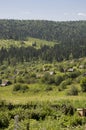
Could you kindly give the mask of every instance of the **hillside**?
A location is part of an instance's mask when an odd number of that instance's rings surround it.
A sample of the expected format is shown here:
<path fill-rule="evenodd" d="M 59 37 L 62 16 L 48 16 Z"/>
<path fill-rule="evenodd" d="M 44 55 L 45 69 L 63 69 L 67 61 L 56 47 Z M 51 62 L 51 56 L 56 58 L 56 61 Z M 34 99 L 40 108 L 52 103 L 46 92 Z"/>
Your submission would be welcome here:
<path fill-rule="evenodd" d="M 11 58 L 17 58 L 17 61 L 28 61 L 32 59 L 40 59 L 52 62 L 54 60 L 58 61 L 67 60 L 73 58 L 78 58 L 85 57 L 86 55 L 86 21 L 80 21 L 62 22 L 58 22 L 38 20 L 0 20 L 0 48 L 1 46 L 0 55 L 0 59 L 1 63 L 5 60 L 3 59 L 7 60 Z M 6 48 L 8 48 L 8 52 L 7 50 Z M 19 47 L 21 48 L 16 48 Z"/>
<path fill-rule="evenodd" d="M 55 42 L 49 41 L 41 39 L 33 38 L 29 37 L 29 38 L 26 39 L 28 40 L 22 40 L 24 41 L 20 40 L 8 39 L 0 39 L 0 49 L 3 48 L 8 49 L 12 46 L 17 48 L 18 46 L 18 48 L 23 47 L 33 46 L 34 47 L 38 49 L 45 45 L 52 46 L 53 46 L 57 43 Z"/>
<path fill-rule="evenodd" d="M 0 85 L 1 83 L 0 90 L 0 121 L 1 125 L 0 126 L 1 130 L 9 130 L 14 129 L 15 125 L 14 123 L 15 121 L 15 116 L 18 115 L 19 117 L 18 125 L 23 129 L 26 130 L 27 126 L 32 130 L 38 130 L 42 129 L 51 130 L 49 129 L 58 130 L 71 129 L 71 128 L 75 130 L 81 130 L 85 129 L 86 117 L 80 117 L 77 111 L 77 108 L 82 107 L 82 108 L 86 107 L 86 89 L 84 92 L 81 86 L 81 82 L 82 82 L 84 78 L 84 84 L 86 88 L 86 85 L 86 58 L 80 58 L 82 59 L 75 60 L 71 60 L 59 62 L 55 62 L 55 61 L 52 63 L 40 61 L 33 61 L 21 63 L 16 63 L 12 61 L 10 65 L 5 61 L 4 62 L 0 67 Z M 8 80 L 10 84 L 5 85 L 5 84 Z M 71 69 L 72 71 L 69 70 Z"/>
<path fill-rule="evenodd" d="M 45 21 L 43 20 L 0 20 L 0 38 L 5 39 L 13 39 L 18 40 L 22 39 L 23 40 L 27 38 L 28 37 L 32 37 L 36 38 L 43 39 L 51 41 L 58 41 L 63 43 L 67 43 L 68 41 L 69 45 L 71 43 L 77 44 L 78 43 L 86 42 L 85 36 L 86 32 L 86 21 L 78 21 L 62 22 Z"/>
<path fill-rule="evenodd" d="M 37 101 L 35 100 L 41 101 L 39 100 L 44 101 L 44 102 L 54 100 L 52 101 L 61 100 L 70 100 L 68 101 L 75 100 L 73 101 L 78 100 L 82 101 L 86 99 L 85 98 L 86 93 L 82 93 L 81 83 L 80 85 L 80 83 L 83 78 L 85 78 L 86 68 L 86 59 L 84 58 L 81 59 L 58 62 L 51 63 L 39 61 L 26 62 L 22 64 L 20 63 L 16 64 L 18 63 L 13 64 L 13 62 L 9 65 L 5 62 L 4 64 L 0 66 L 0 84 L 4 83 L 6 81 L 10 81 L 11 83 L 11 85 L 3 86 L 5 87 L 0 87 L 0 99 L 13 103 L 13 104 L 17 104 L 21 103 L 22 104 L 26 103 L 30 101 Z M 15 85 L 15 84 L 19 85 L 27 85 L 29 89 L 25 91 L 22 89 L 18 89 L 16 88 L 15 90 L 13 89 Z M 72 91 L 71 89 L 71 93 L 67 94 L 67 93 L 70 89 L 72 86 L 77 87 L 77 89 L 78 93 L 72 93 Z M 86 104 L 82 104 L 83 107 Z M 76 97 L 76 98 L 74 97 L 75 95 Z M 21 99 L 25 98 L 24 99 L 24 100 Z M 9 92 L 9 96 L 8 94 Z"/>
<path fill-rule="evenodd" d="M 39 21 L 33 20 L 0 20 L 0 130 L 14 130 L 18 125 L 18 129 L 29 130 L 67 130 L 65 129 L 74 130 L 84 130 L 86 126 L 86 117 L 81 117 L 78 112 L 76 108 L 86 108 L 86 48 L 86 21 L 66 22 Z"/>

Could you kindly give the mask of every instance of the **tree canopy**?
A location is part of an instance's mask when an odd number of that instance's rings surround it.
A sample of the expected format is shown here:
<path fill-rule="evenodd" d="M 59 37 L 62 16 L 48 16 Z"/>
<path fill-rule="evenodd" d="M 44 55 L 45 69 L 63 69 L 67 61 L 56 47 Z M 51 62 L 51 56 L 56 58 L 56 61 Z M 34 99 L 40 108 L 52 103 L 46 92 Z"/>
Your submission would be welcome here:
<path fill-rule="evenodd" d="M 8 50 L 4 48 L 1 48 L 0 51 L 0 61 L 1 63 L 5 60 L 9 61 L 9 63 L 11 62 L 18 61 L 25 62 L 23 61 L 28 61 L 32 59 L 37 59 L 41 58 L 42 60 L 46 60 L 52 62 L 53 60 L 60 61 L 64 60 L 65 59 L 78 58 L 86 56 L 86 21 L 79 21 L 61 22 L 48 21 L 40 20 L 0 20 L 0 39 L 9 39 L 22 40 L 20 41 L 25 40 L 29 37 L 31 37 L 48 40 L 49 41 L 53 41 L 57 43 L 52 47 L 51 47 L 47 45 L 41 46 L 40 49 L 37 49 L 33 46 L 29 46 L 25 48 L 24 46 L 18 48 L 11 46 Z M 57 44 L 58 43 L 60 44 Z"/>

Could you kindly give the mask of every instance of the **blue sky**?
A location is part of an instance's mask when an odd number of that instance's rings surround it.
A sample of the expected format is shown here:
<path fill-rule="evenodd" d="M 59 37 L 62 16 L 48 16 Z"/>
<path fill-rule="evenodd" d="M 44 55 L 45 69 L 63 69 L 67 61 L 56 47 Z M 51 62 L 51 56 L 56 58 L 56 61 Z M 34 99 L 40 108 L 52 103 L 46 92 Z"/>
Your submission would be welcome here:
<path fill-rule="evenodd" d="M 0 19 L 40 19 L 45 20 L 62 21 L 79 20 L 86 20 L 86 0 L 0 0 Z"/>

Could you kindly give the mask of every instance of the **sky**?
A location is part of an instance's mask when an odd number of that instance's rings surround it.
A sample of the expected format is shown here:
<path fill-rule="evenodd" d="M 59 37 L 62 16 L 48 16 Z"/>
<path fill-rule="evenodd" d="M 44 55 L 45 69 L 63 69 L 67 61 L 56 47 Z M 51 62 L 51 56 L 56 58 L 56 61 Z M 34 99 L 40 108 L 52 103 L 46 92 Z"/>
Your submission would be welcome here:
<path fill-rule="evenodd" d="M 28 20 L 26 19 L 30 20 L 34 19 L 35 20 L 42 20 L 59 21 L 73 21 L 82 20 L 86 20 L 86 0 L 0 0 L 0 19 L 23 19 Z"/>

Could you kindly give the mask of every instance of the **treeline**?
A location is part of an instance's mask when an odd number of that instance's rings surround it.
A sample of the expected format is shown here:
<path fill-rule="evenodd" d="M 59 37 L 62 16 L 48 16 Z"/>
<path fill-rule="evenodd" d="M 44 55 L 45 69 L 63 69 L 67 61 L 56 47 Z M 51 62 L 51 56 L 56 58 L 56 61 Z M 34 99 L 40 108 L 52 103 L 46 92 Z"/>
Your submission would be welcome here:
<path fill-rule="evenodd" d="M 56 61 L 68 60 L 69 59 L 78 58 L 86 56 L 86 45 L 83 49 L 81 46 L 77 46 L 77 45 L 73 48 L 71 50 L 71 46 L 65 46 L 67 45 L 62 46 L 61 44 L 58 44 L 54 45 L 54 47 L 52 47 L 45 45 L 43 46 L 39 49 L 33 48 L 35 47 L 30 46 L 26 48 L 22 46 L 22 47 L 19 48 L 11 46 L 8 50 L 4 48 L 1 48 L 0 53 L 0 62 L 2 65 L 3 61 L 7 61 L 9 63 L 7 64 L 12 64 L 14 65 L 19 62 L 28 62 L 32 60 L 36 60 L 40 59 L 42 60 L 51 62 Z"/>
<path fill-rule="evenodd" d="M 86 21 L 79 21 L 63 22 L 55 22 L 51 21 L 37 20 L 0 20 L 0 38 L 3 39 L 11 39 L 20 40 L 24 40 L 28 37 L 32 37 L 41 39 L 45 39 L 51 41 L 57 41 L 63 43 L 72 44 L 70 43 L 75 44 L 80 44 L 78 43 L 82 44 L 86 43 Z"/>
<path fill-rule="evenodd" d="M 26 61 L 27 62 L 33 59 L 40 59 L 48 61 L 50 61 L 50 62 L 54 60 L 59 61 L 66 59 L 78 58 L 86 56 L 86 21 L 80 21 L 62 22 L 45 21 L 41 20 L 0 20 L 0 39 L 11 39 L 20 40 L 22 41 L 27 39 L 27 37 L 33 37 L 41 39 L 45 39 L 49 41 L 53 41 L 57 43 L 52 47 L 44 45 L 39 49 L 33 48 L 35 47 L 30 46 L 26 48 L 24 47 L 16 48 L 12 46 L 7 50 L 8 49 L 2 48 L 0 50 L 0 61 L 2 64 L 4 60 L 7 60 L 9 64 L 14 61 L 17 62 L 22 62 Z M 58 43 L 60 44 L 57 44 Z"/>

